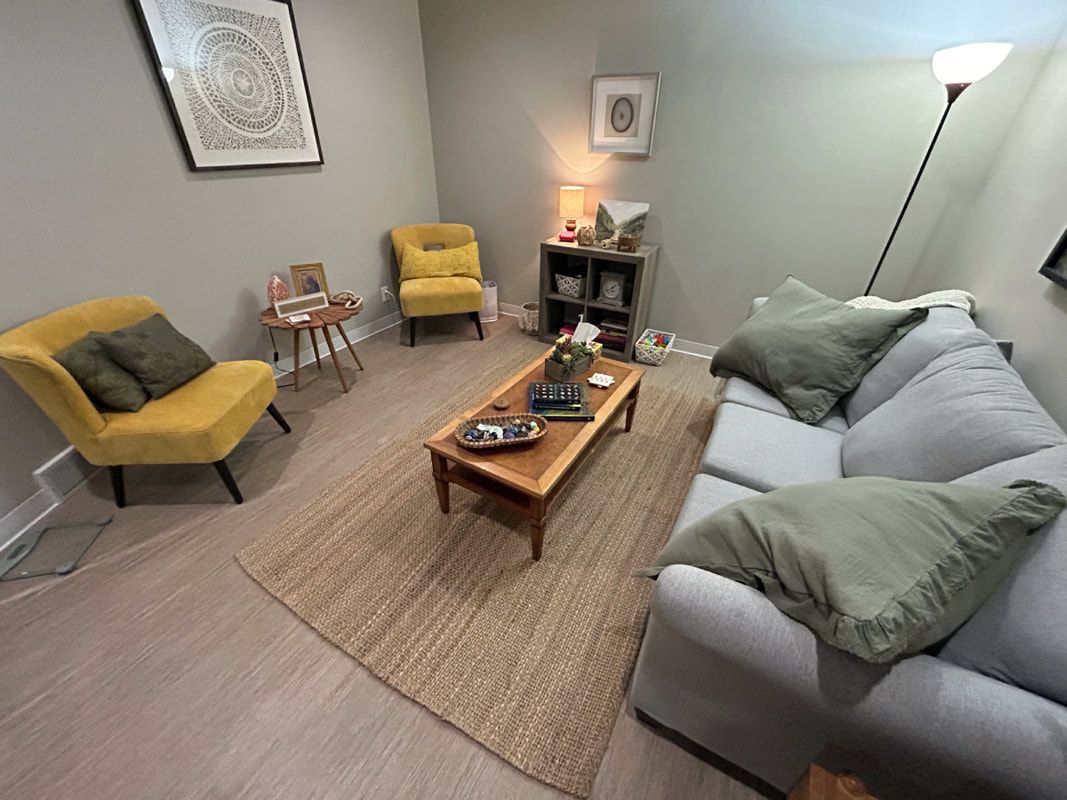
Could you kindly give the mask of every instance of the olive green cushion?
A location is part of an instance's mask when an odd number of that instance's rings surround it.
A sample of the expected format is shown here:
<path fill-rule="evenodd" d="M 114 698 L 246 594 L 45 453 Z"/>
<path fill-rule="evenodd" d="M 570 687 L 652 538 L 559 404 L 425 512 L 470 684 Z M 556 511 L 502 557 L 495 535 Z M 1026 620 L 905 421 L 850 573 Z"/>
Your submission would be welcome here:
<path fill-rule="evenodd" d="M 739 376 L 755 382 L 774 394 L 803 422 L 814 423 L 823 418 L 840 398 L 856 387 L 867 372 L 907 333 L 928 316 L 927 309 L 894 310 L 854 308 L 818 292 L 790 276 L 770 297 L 760 311 L 746 321 L 717 351 L 711 365 L 712 374 L 723 377 Z"/>
<path fill-rule="evenodd" d="M 862 477 L 786 487 L 736 502 L 698 520 L 674 534 L 651 568 L 638 572 L 653 577 L 670 564 L 690 564 L 760 589 L 781 611 L 809 627 L 827 643 L 872 662 L 883 662 L 947 636 L 976 610 L 996 588 L 996 576 L 1003 577 L 1021 550 L 1020 541 L 1057 515 L 1067 501 L 1056 488 L 1031 481 L 1017 481 L 1004 488 L 903 481 L 879 477 Z"/>
<path fill-rule="evenodd" d="M 156 314 L 134 325 L 108 333 L 93 333 L 113 361 L 134 375 L 141 382 L 152 398 L 156 399 L 192 379 L 212 366 L 214 362 L 200 346 L 180 333 L 161 314 Z"/>
<path fill-rule="evenodd" d="M 148 399 L 148 394 L 136 377 L 113 361 L 94 337 L 90 334 L 52 356 L 62 365 L 89 396 L 101 405 L 117 410 L 138 411 Z"/>

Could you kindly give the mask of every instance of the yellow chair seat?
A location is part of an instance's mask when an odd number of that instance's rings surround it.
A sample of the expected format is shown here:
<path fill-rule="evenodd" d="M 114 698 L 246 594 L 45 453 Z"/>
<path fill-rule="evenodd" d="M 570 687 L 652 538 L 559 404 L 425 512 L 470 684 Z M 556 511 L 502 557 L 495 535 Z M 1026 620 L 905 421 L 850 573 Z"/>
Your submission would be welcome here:
<path fill-rule="evenodd" d="M 271 368 L 263 361 L 233 361 L 218 363 L 205 372 L 159 399 L 149 401 L 138 412 L 102 411 L 106 426 L 94 437 L 101 452 L 84 454 L 92 462 L 110 464 L 206 463 L 223 459 L 244 436 L 275 396 L 276 390 Z"/>
<path fill-rule="evenodd" d="M 479 311 L 483 304 L 483 294 L 481 285 L 477 280 L 467 277 L 441 277 L 439 278 L 416 278 L 403 281 L 400 285 L 399 298 L 404 315 L 410 317 L 418 317 L 465 313 Z"/>

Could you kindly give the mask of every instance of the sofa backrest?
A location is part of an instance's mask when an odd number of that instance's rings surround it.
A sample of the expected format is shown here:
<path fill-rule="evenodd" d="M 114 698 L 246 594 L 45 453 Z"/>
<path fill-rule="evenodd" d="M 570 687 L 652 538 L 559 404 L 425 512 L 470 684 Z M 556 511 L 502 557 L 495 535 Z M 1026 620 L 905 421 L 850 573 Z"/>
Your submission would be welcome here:
<path fill-rule="evenodd" d="M 965 310 L 952 307 L 932 307 L 926 320 L 908 333 L 867 373 L 853 392 L 843 398 L 841 403 L 849 425 L 854 425 L 869 413 L 895 395 L 923 368 L 938 356 L 958 343 L 963 335 L 976 329 L 974 323 Z"/>
<path fill-rule="evenodd" d="M 989 336 L 976 328 L 956 334 L 945 350 L 921 369 L 893 396 L 873 409 L 848 430 L 842 442 L 842 466 L 845 476 L 875 475 L 908 480 L 949 481 L 993 464 L 1066 443 L 1067 437 L 1039 404 Z"/>
<path fill-rule="evenodd" d="M 939 657 L 961 666 L 1024 688 L 1061 704 L 1067 705 L 1067 597 L 1067 511 L 1032 536 L 1032 541 L 1011 575 L 969 621 L 952 636 L 939 653 Z M 1030 479 L 1049 483 L 1067 494 L 1067 446 L 1058 446 L 990 466 L 954 482 L 985 486 L 1002 486 L 1016 479 Z"/>

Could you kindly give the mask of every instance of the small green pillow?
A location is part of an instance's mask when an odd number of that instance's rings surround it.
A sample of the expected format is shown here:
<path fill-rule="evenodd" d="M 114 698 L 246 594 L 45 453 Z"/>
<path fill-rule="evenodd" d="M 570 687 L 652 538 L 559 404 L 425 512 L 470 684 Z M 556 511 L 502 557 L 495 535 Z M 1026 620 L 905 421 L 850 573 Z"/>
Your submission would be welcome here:
<path fill-rule="evenodd" d="M 161 314 L 156 314 L 134 325 L 108 333 L 93 333 L 110 357 L 119 365 L 134 375 L 143 385 L 153 399 L 159 398 L 213 366 L 214 362 L 200 346 L 180 333 Z"/>
<path fill-rule="evenodd" d="M 652 567 L 637 573 L 653 577 L 670 564 L 690 564 L 762 590 L 781 611 L 807 626 L 828 643 L 868 661 L 881 662 L 934 643 L 963 623 L 995 590 L 997 581 L 985 579 L 987 574 L 1004 577 L 1011 568 L 1001 560 L 1018 558 L 1022 551 L 1019 541 L 1055 517 L 1067 503 L 1067 499 L 1053 486 L 1020 480 L 1000 489 L 964 485 L 904 481 L 878 477 L 860 477 L 786 487 L 730 504 L 674 534 Z"/>
<path fill-rule="evenodd" d="M 69 372 L 88 395 L 102 405 L 119 410 L 137 411 L 148 401 L 148 395 L 138 379 L 112 360 L 93 336 L 89 335 L 54 355 L 54 359 Z"/>
<path fill-rule="evenodd" d="M 856 387 L 864 376 L 906 333 L 926 319 L 928 309 L 894 310 L 855 308 L 817 292 L 790 276 L 770 297 L 761 310 L 743 324 L 714 355 L 710 372 L 721 377 L 741 376 L 758 384 L 774 394 L 803 422 L 816 423 L 846 394 Z"/>

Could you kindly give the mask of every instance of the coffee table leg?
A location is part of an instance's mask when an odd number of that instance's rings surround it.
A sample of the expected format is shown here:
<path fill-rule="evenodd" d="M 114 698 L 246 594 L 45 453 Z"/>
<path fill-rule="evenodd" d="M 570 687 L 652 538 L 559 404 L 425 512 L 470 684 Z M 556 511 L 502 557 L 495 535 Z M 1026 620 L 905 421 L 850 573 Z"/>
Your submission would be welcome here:
<path fill-rule="evenodd" d="M 335 349 L 332 342 L 332 338 L 327 331 L 323 333 L 335 367 L 343 392 L 347 393 L 349 388 L 343 376 L 341 366 Z"/>
<path fill-rule="evenodd" d="M 638 400 L 640 388 L 640 382 L 634 386 L 629 396 L 625 422 L 625 431 L 630 433 L 632 426 L 633 420 Z"/>
<path fill-rule="evenodd" d="M 363 367 L 354 348 L 345 331 L 342 325 L 339 322 L 336 327 L 352 356 L 357 364 L 358 368 L 362 371 Z"/>
<path fill-rule="evenodd" d="M 532 559 L 537 561 L 541 560 L 544 531 L 546 510 L 544 500 L 535 499 L 531 501 L 531 509 L 530 528 Z"/>
<path fill-rule="evenodd" d="M 293 356 L 294 366 L 293 370 L 294 382 L 294 391 L 298 392 L 300 388 L 299 383 L 300 355 L 300 329 L 293 327 Z"/>
<path fill-rule="evenodd" d="M 320 355 L 317 343 L 317 339 L 314 328 L 308 328 L 308 332 L 311 339 L 312 344 L 317 366 L 321 370 L 322 368 Z"/>
<path fill-rule="evenodd" d="M 431 453 L 432 468 L 436 487 L 439 504 L 441 511 L 446 514 L 449 512 L 449 483 L 444 477 L 447 471 L 447 460 L 442 456 L 435 453 Z"/>

